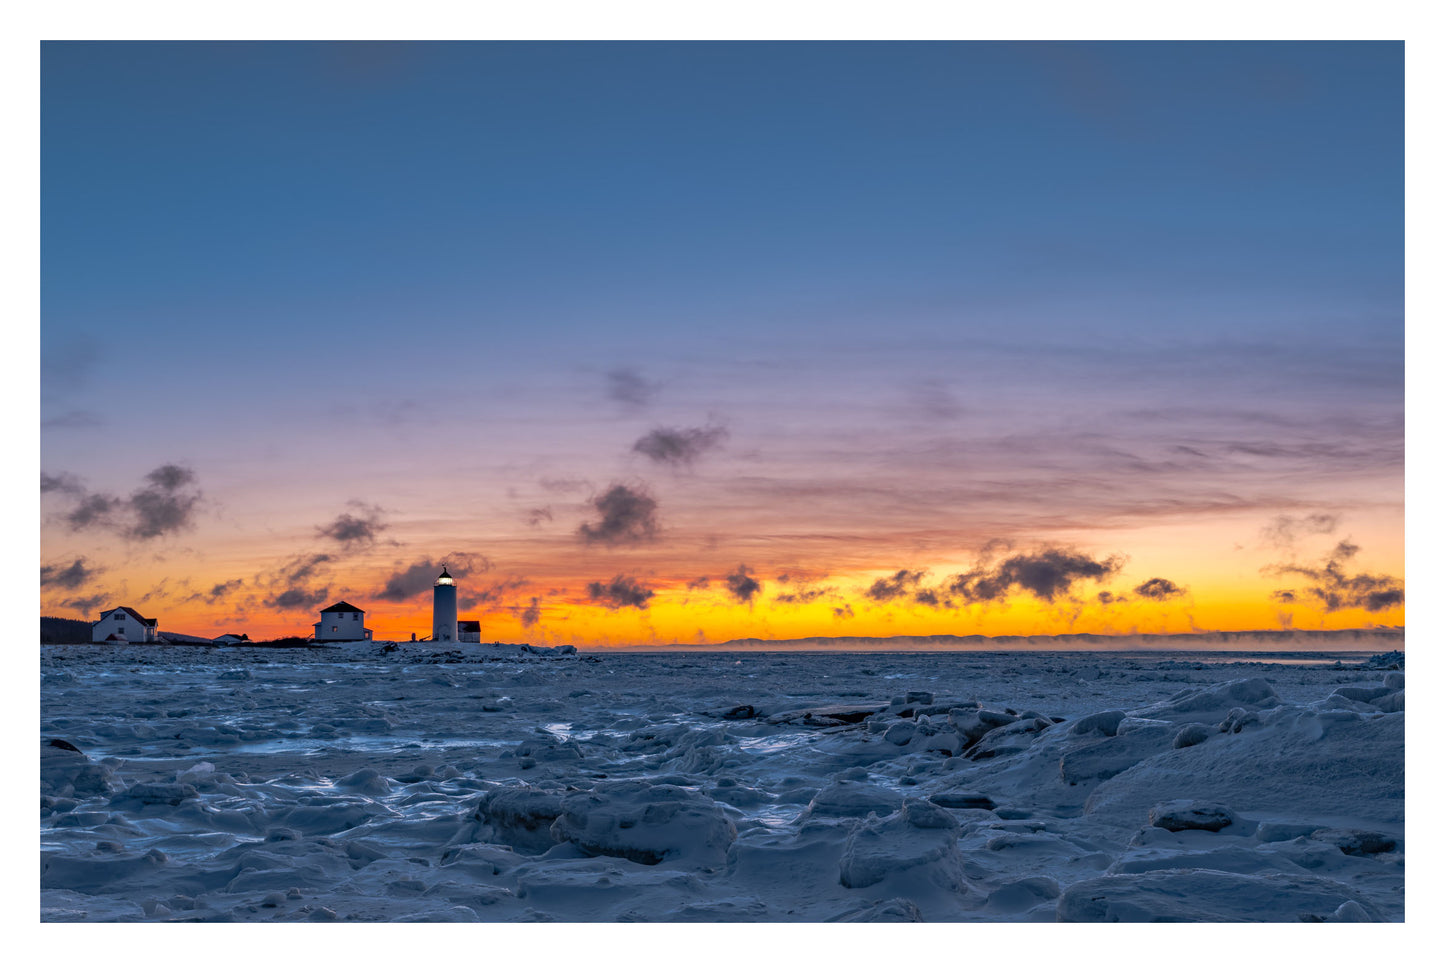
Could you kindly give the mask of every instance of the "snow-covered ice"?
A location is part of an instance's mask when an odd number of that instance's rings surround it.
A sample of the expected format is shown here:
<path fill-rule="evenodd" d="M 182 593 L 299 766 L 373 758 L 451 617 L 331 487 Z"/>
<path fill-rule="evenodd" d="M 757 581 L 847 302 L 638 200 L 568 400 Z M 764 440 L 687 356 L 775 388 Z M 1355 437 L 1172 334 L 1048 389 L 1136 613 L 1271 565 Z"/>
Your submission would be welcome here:
<path fill-rule="evenodd" d="M 1098 653 L 581 653 L 538 648 L 357 643 L 317 649 L 47 646 L 41 653 L 41 914 L 43 920 L 1018 921 L 1158 920 L 1387 921 L 1404 919 L 1404 678 L 1402 658 L 1274 662 L 1241 656 Z"/>

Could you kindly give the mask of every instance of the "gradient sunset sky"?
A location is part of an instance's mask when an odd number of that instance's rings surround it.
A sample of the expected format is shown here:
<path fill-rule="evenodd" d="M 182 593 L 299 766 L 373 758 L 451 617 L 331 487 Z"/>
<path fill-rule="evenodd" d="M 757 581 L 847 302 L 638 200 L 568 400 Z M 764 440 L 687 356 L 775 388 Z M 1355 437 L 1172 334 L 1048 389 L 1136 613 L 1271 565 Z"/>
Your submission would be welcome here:
<path fill-rule="evenodd" d="M 1399 43 L 60 43 L 41 48 L 41 614 L 85 619 L 123 603 L 188 634 L 308 635 L 320 608 L 343 599 L 363 608 L 379 639 L 429 632 L 431 583 L 444 562 L 459 579 L 462 617 L 481 619 L 483 640 L 602 644 L 825 636 L 1102 634 L 1404 625 L 1404 46 Z"/>

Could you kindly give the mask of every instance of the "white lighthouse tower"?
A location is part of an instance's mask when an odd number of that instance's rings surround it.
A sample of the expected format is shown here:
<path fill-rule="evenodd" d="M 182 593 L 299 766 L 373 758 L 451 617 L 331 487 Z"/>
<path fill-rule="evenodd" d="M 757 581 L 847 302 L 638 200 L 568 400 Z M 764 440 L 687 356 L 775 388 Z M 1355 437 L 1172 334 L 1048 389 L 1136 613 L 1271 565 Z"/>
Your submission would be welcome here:
<path fill-rule="evenodd" d="M 456 583 L 444 567 L 443 571 L 434 583 L 433 622 L 432 637 L 434 641 L 445 642 L 457 642 L 457 626 L 458 616 Z"/>

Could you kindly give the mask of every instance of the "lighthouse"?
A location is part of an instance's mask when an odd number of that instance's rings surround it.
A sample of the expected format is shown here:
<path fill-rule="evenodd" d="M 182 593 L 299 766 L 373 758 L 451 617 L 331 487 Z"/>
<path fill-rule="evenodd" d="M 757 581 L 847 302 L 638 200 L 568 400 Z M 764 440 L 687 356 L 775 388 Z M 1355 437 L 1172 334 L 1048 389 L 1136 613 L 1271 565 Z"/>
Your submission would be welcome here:
<path fill-rule="evenodd" d="M 457 590 L 455 580 L 449 574 L 444 566 L 443 572 L 436 580 L 434 586 L 432 637 L 434 641 L 445 642 L 455 642 L 457 638 Z"/>

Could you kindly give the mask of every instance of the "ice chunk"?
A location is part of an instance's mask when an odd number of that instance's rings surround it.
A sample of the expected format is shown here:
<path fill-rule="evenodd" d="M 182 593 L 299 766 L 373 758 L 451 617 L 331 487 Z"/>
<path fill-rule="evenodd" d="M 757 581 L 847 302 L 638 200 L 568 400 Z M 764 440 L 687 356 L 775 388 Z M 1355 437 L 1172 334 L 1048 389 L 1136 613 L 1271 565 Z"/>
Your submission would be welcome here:
<path fill-rule="evenodd" d="M 1209 738 L 1212 733 L 1211 729 L 1204 725 L 1196 723 L 1190 723 L 1179 728 L 1174 737 L 1172 744 L 1173 748 L 1180 749 L 1200 744 Z"/>
<path fill-rule="evenodd" d="M 1372 704 L 1384 712 L 1391 713 L 1405 711 L 1405 693 L 1402 689 L 1392 691 L 1385 695 L 1372 700 Z"/>
<path fill-rule="evenodd" d="M 1149 811 L 1149 824 L 1173 832 L 1188 830 L 1200 830 L 1216 832 L 1232 824 L 1237 817 L 1227 807 L 1213 803 L 1203 803 L 1192 800 L 1173 800 L 1158 803 Z"/>
<path fill-rule="evenodd" d="M 848 837 L 839 865 L 840 881 L 847 888 L 863 888 L 879 883 L 891 875 L 907 876 L 912 882 L 921 879 L 949 891 L 966 891 L 961 855 L 956 845 L 960 830 L 957 821 L 943 809 L 923 800 L 909 799 L 900 812 L 882 819 L 872 817 L 855 827 Z"/>
<path fill-rule="evenodd" d="M 1272 687 L 1265 680 L 1256 678 L 1235 680 L 1217 684 L 1201 690 L 1187 690 L 1167 700 L 1136 710 L 1131 714 L 1180 722 L 1214 722 L 1236 706 L 1251 709 L 1265 709 L 1279 706 L 1281 701 Z"/>
<path fill-rule="evenodd" d="M 590 855 L 617 856 L 649 866 L 669 859 L 696 866 L 721 866 L 737 834 L 736 827 L 716 803 L 696 792 L 672 785 L 638 785 L 634 783 L 609 786 L 585 793 L 575 793 L 564 798 L 560 815 L 551 826 L 551 836 L 558 842 L 571 842 Z"/>
<path fill-rule="evenodd" d="M 54 739 L 41 746 L 40 771 L 41 792 L 58 796 L 93 796 L 107 793 L 111 790 L 110 779 L 113 769 L 92 763 L 86 755 L 65 740 Z"/>
<path fill-rule="evenodd" d="M 1155 726 L 1116 736 L 1095 744 L 1066 752 L 1060 758 L 1060 776 L 1067 784 L 1074 785 L 1093 779 L 1107 779 L 1132 767 L 1141 761 L 1168 749 L 1171 744 L 1171 736 L 1165 727 Z"/>
<path fill-rule="evenodd" d="M 815 795 L 806 810 L 806 815 L 829 818 L 863 817 L 875 813 L 890 813 L 900 808 L 904 799 L 898 792 L 854 781 L 842 781 L 824 788 Z"/>
<path fill-rule="evenodd" d="M 1293 922 L 1316 915 L 1332 915 L 1345 901 L 1354 901 L 1369 920 L 1380 921 L 1383 917 L 1361 896 L 1340 883 L 1316 877 L 1277 875 L 1249 875 L 1202 869 L 1170 869 L 1137 874 L 1105 875 L 1085 880 L 1068 887 L 1058 900 L 1057 919 L 1062 922 Z"/>
<path fill-rule="evenodd" d="M 531 789 L 504 789 L 491 794 L 480 803 L 477 815 L 492 827 L 496 841 L 512 846 L 518 852 L 538 854 L 550 848 L 554 842 L 550 830 L 553 823 L 562 812 L 562 795 Z"/>
<path fill-rule="evenodd" d="M 1107 710 L 1088 715 L 1078 720 L 1069 730 L 1072 734 L 1081 735 L 1096 733 L 1111 737 L 1116 735 L 1120 721 L 1124 720 L 1126 713 L 1121 710 Z"/>
<path fill-rule="evenodd" d="M 391 790 L 388 780 L 375 769 L 370 767 L 365 767 L 350 774 L 338 780 L 337 785 L 351 789 L 368 796 L 383 796 L 389 794 Z"/>
<path fill-rule="evenodd" d="M 924 918 L 916 905 L 909 901 L 900 897 L 876 902 L 868 906 L 835 918 L 834 922 L 923 922 Z"/>

